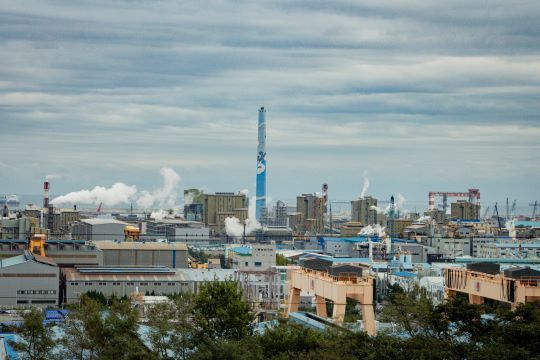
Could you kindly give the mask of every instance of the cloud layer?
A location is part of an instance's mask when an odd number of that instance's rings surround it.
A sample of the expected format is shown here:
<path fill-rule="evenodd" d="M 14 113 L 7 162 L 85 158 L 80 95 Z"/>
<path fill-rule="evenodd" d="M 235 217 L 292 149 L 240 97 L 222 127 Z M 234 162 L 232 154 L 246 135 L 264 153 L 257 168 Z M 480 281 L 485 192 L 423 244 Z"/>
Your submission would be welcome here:
<path fill-rule="evenodd" d="M 293 198 L 297 193 L 317 191 L 323 182 L 329 182 L 332 196 L 344 199 L 356 198 L 363 171 L 369 170 L 373 196 L 387 197 L 398 189 L 410 199 L 424 200 L 427 191 L 442 189 L 462 191 L 469 187 L 479 187 L 488 198 L 499 199 L 509 196 L 525 200 L 537 196 L 539 176 L 540 100 L 540 3 L 531 0 L 511 3 L 504 1 L 395 1 L 388 3 L 377 1 L 213 1 L 203 7 L 198 1 L 5 1 L 0 6 L 0 123 L 4 154 L 0 168 L 0 192 L 39 192 L 41 179 L 47 174 L 70 174 L 52 184 L 59 193 L 133 177 L 146 188 L 152 188 L 156 170 L 166 165 L 181 170 L 187 187 L 204 187 L 212 191 L 236 191 L 241 184 L 254 182 L 257 107 L 267 107 L 269 190 L 274 198 Z"/>

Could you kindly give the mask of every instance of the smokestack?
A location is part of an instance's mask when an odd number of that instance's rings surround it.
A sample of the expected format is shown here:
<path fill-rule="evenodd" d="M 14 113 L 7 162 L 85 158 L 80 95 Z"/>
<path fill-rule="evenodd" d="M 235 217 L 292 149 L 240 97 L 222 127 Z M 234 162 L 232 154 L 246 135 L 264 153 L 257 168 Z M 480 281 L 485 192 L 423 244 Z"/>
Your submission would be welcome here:
<path fill-rule="evenodd" d="M 258 115 L 258 136 L 257 159 L 256 193 L 256 220 L 261 221 L 263 210 L 266 206 L 266 111 L 264 107 L 260 107 Z"/>
<path fill-rule="evenodd" d="M 45 180 L 43 189 L 44 191 L 43 208 L 46 209 L 48 209 L 49 205 L 49 182 Z"/>

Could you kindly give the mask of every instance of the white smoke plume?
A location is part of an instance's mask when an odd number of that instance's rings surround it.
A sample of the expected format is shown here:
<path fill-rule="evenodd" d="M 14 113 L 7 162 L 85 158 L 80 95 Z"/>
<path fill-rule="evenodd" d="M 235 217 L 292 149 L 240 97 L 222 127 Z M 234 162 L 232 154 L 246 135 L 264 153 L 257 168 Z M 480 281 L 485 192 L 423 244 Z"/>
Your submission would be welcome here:
<path fill-rule="evenodd" d="M 385 228 L 378 224 L 374 224 L 376 225 L 369 225 L 361 229 L 361 230 L 358 235 L 365 236 L 371 236 L 375 235 L 379 237 L 384 237 L 386 233 L 385 232 Z"/>
<path fill-rule="evenodd" d="M 261 224 L 256 220 L 256 197 L 252 196 L 249 200 L 248 205 L 248 219 L 246 219 L 246 236 L 253 232 L 261 228 Z M 227 236 L 239 237 L 243 235 L 244 231 L 244 225 L 240 223 L 239 219 L 235 217 L 230 217 L 225 219 L 225 228 Z M 247 196 L 250 192 L 246 189 L 239 192 Z"/>
<path fill-rule="evenodd" d="M 194 194 L 192 193 L 187 193 L 184 197 L 184 206 L 188 206 L 192 204 L 194 199 Z"/>
<path fill-rule="evenodd" d="M 364 177 L 363 187 L 361 193 L 360 198 L 364 198 L 370 186 L 370 182 L 368 178 L 366 177 Z"/>
<path fill-rule="evenodd" d="M 431 216 L 427 215 L 426 216 L 422 216 L 418 218 L 418 219 L 414 221 L 416 222 L 423 223 L 428 223 L 432 221 L 433 220 Z"/>
<path fill-rule="evenodd" d="M 229 217 L 225 219 L 225 227 L 227 236 L 239 237 L 243 236 L 244 230 L 244 225 L 240 223 L 239 219 L 235 217 Z M 246 236 L 257 230 L 261 228 L 261 226 L 259 222 L 253 218 L 248 218 L 246 221 Z"/>
<path fill-rule="evenodd" d="M 59 179 L 63 177 L 63 175 L 59 174 L 48 174 L 47 176 L 46 174 L 45 180 L 48 181 L 56 179 Z"/>
<path fill-rule="evenodd" d="M 163 178 L 163 187 L 152 192 L 146 191 L 142 191 L 140 196 L 137 201 L 137 206 L 141 208 L 146 209 L 156 206 L 160 207 L 173 208 L 175 204 L 178 193 L 177 188 L 181 178 L 172 168 L 161 168 L 160 173 Z"/>
<path fill-rule="evenodd" d="M 151 212 L 150 217 L 151 218 L 157 221 L 160 221 L 167 218 L 174 219 L 177 214 L 176 211 L 171 212 L 166 210 L 158 210 L 160 211 L 155 211 Z"/>
<path fill-rule="evenodd" d="M 91 190 L 83 190 L 75 192 L 71 192 L 65 195 L 57 197 L 51 201 L 51 204 L 75 204 L 80 203 L 97 205 L 102 203 L 106 206 L 113 206 L 121 204 L 128 204 L 137 192 L 136 186 L 129 186 L 123 183 L 119 182 L 113 185 L 109 188 L 98 186 L 95 187 Z"/>
<path fill-rule="evenodd" d="M 402 194 L 398 193 L 397 192 L 394 205 L 394 209 L 396 212 L 399 211 L 404 211 L 404 205 L 406 200 L 404 196 Z M 386 215 L 390 212 L 391 206 L 391 204 L 389 204 L 384 208 L 382 208 L 378 206 L 371 206 L 370 209 L 378 211 L 377 212 L 377 213 Z"/>

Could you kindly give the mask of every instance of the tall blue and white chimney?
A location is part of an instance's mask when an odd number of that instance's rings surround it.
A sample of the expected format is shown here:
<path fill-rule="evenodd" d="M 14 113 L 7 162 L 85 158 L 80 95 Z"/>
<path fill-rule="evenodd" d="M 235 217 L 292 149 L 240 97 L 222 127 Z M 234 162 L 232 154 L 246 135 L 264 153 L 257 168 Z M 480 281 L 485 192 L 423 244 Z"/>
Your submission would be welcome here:
<path fill-rule="evenodd" d="M 261 221 L 263 210 L 266 206 L 266 111 L 264 107 L 260 107 L 258 115 L 258 136 L 257 159 L 257 167 L 256 190 L 256 220 Z"/>

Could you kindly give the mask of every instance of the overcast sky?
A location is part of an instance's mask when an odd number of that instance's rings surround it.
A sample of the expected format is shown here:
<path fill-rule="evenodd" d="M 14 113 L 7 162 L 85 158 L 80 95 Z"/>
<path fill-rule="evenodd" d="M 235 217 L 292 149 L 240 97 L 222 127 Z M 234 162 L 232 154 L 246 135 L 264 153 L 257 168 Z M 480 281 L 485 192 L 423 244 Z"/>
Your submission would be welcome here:
<path fill-rule="evenodd" d="M 52 182 L 52 192 L 58 194 L 121 181 L 145 190 L 160 186 L 159 168 L 171 167 L 182 176 L 181 188 L 197 187 L 212 191 L 255 190 L 257 110 L 261 105 L 267 107 L 268 194 L 274 199 L 292 199 L 298 193 L 320 191 L 322 182 L 329 182 L 331 198 L 348 200 L 359 196 L 364 174 L 372 181 L 368 194 L 384 199 L 400 191 L 408 200 L 426 202 L 428 190 L 464 191 L 470 187 L 479 187 L 485 202 L 513 198 L 524 203 L 540 198 L 540 1 L 527 1 L 315 1 L 44 1 L 0 0 L 0 193 L 40 193 L 42 180 L 48 174 L 60 175 Z"/>

